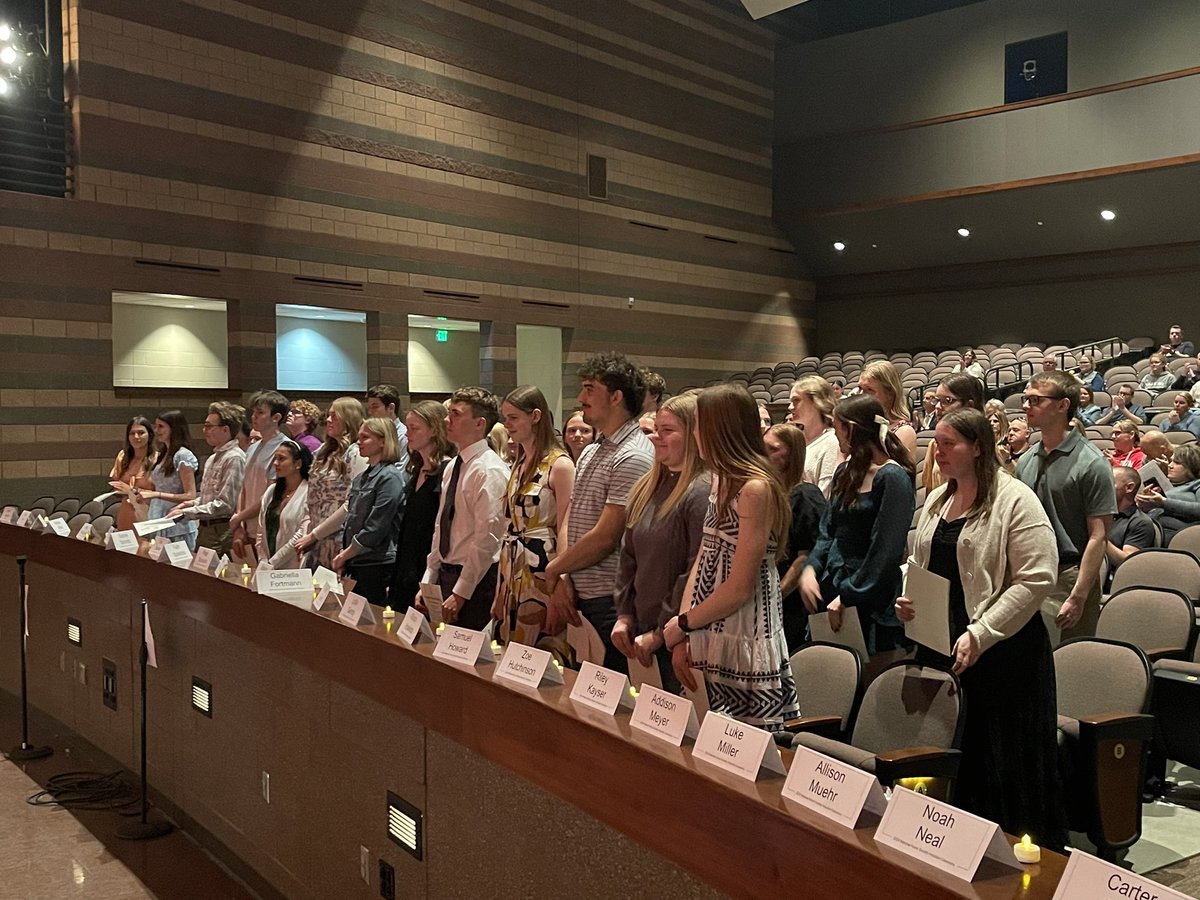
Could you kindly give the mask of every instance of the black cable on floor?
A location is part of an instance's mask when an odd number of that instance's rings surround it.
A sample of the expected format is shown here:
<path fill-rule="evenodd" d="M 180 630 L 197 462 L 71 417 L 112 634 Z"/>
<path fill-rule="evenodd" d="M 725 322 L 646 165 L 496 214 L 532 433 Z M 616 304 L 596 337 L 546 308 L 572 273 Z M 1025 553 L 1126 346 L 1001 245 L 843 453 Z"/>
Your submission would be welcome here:
<path fill-rule="evenodd" d="M 60 774 L 47 779 L 45 788 L 29 797 L 27 803 L 37 806 L 56 806 L 68 809 L 95 810 L 115 810 L 127 815 L 139 814 L 140 808 L 140 798 L 135 788 L 125 781 L 120 771 L 107 774 L 91 772 L 69 772 Z"/>

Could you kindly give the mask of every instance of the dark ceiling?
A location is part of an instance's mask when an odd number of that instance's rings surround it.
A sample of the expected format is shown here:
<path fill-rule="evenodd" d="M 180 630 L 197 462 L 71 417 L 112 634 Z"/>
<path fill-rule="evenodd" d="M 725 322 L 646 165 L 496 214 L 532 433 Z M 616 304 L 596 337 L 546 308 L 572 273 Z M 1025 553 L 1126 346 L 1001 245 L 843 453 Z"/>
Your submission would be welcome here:
<path fill-rule="evenodd" d="M 759 20 L 758 25 L 777 34 L 783 42 L 790 44 L 813 41 L 890 24 L 983 1 L 979 0 L 808 0 L 795 6 Z M 744 15 L 749 15 L 737 0 L 721 0 L 720 4 Z"/>

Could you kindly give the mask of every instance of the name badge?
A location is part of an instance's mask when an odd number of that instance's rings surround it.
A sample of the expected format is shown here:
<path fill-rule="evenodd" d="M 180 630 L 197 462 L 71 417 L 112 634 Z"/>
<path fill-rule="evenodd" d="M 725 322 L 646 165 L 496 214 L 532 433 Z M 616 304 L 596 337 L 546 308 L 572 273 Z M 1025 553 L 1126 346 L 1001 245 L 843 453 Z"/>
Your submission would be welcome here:
<path fill-rule="evenodd" d="M 985 855 L 1003 864 L 1018 867 L 1009 844 L 996 824 L 937 800 L 902 787 L 893 788 L 892 796 L 875 835 L 877 841 L 968 882 L 973 878 L 980 862 Z"/>
<path fill-rule="evenodd" d="M 93 524 L 90 522 L 85 522 L 80 528 L 75 535 L 75 539 L 80 541 L 89 542 L 93 539 Z"/>
<path fill-rule="evenodd" d="M 192 570 L 206 574 L 212 574 L 217 562 L 216 553 L 212 548 L 204 547 L 198 547 L 194 555 L 191 566 Z"/>
<path fill-rule="evenodd" d="M 32 517 L 32 511 L 25 511 L 20 513 L 16 520 L 16 525 L 20 527 L 28 527 Z"/>
<path fill-rule="evenodd" d="M 401 625 L 397 632 L 398 636 L 403 644 L 410 646 L 416 645 L 424 641 L 433 642 L 435 638 L 428 621 L 416 608 L 410 606 L 406 611 Z"/>
<path fill-rule="evenodd" d="M 1073 850 L 1054 894 L 1052 900 L 1096 900 L 1100 898 L 1147 900 L 1188 900 L 1186 895 L 1079 850 Z"/>
<path fill-rule="evenodd" d="M 136 555 L 138 551 L 138 543 L 136 535 L 132 530 L 114 531 L 110 530 L 106 535 L 106 547 L 110 549 L 114 549 L 119 551 Z"/>
<path fill-rule="evenodd" d="M 189 568 L 192 562 L 192 555 L 185 542 L 180 541 L 168 543 L 164 549 L 166 559 L 173 566 L 180 568 Z"/>
<path fill-rule="evenodd" d="M 62 519 L 50 519 L 48 522 L 49 529 L 58 536 L 70 538 L 70 529 L 68 523 Z"/>
<path fill-rule="evenodd" d="M 795 746 L 795 755 L 782 791 L 784 797 L 853 830 L 865 808 L 880 815 L 886 808 L 886 798 L 878 781 L 872 774 L 803 746 Z"/>
<path fill-rule="evenodd" d="M 347 596 L 337 617 L 338 621 L 353 627 L 364 624 L 377 624 L 373 612 L 365 597 L 351 592 Z"/>
<path fill-rule="evenodd" d="M 699 730 L 699 724 L 693 704 L 688 699 L 669 693 L 644 681 L 639 692 L 630 723 L 632 727 L 665 741 L 676 747 L 680 746 L 685 735 L 695 739 Z"/>
<path fill-rule="evenodd" d="M 312 604 L 313 611 L 317 612 L 341 610 L 341 603 L 333 593 L 333 588 L 328 584 L 324 584 L 315 594 Z"/>
<path fill-rule="evenodd" d="M 625 675 L 590 662 L 583 662 L 580 668 L 570 695 L 571 700 L 581 703 L 606 715 L 614 715 L 618 706 L 633 707 L 633 699 L 627 688 L 627 679 Z"/>
<path fill-rule="evenodd" d="M 489 632 L 469 629 L 454 625 L 447 625 L 439 637 L 432 656 L 442 661 L 473 666 L 479 662 L 490 663 L 495 661 L 491 651 Z"/>
<path fill-rule="evenodd" d="M 720 713 L 711 712 L 705 716 L 693 749 L 694 756 L 750 781 L 756 780 L 761 768 L 782 775 L 786 773 L 779 751 L 771 733 L 763 729 L 744 724 Z"/>
<path fill-rule="evenodd" d="M 562 672 L 552 662 L 552 655 L 547 651 L 514 642 L 507 643 L 504 654 L 494 674 L 494 678 L 512 682 L 519 685 L 535 689 L 543 684 L 563 684 Z"/>
<path fill-rule="evenodd" d="M 439 584 L 420 583 L 419 588 L 420 596 L 429 613 L 429 618 L 434 627 L 441 626 L 444 621 L 443 602 L 444 598 Z"/>
<path fill-rule="evenodd" d="M 298 598 L 306 605 L 312 596 L 312 573 L 306 569 L 261 569 L 256 572 L 255 580 L 257 593 L 288 601 L 294 601 Z"/>
<path fill-rule="evenodd" d="M 0 523 L 7 524 L 12 524 L 15 522 L 18 512 L 18 508 L 14 506 L 6 506 L 0 514 Z"/>

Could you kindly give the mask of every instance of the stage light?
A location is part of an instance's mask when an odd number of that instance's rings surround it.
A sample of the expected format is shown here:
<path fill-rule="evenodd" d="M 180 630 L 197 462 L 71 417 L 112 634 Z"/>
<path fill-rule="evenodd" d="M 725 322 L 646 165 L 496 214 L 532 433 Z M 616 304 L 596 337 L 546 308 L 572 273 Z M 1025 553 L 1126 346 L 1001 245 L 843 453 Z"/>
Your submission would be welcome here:
<path fill-rule="evenodd" d="M 1105 209 L 1100 212 L 1100 217 L 1105 221 L 1112 221 L 1116 218 L 1116 214 L 1113 210 Z"/>
<path fill-rule="evenodd" d="M 6 42 L 12 38 L 12 28 L 6 23 L 0 23 L 0 41 Z"/>
<path fill-rule="evenodd" d="M 843 252 L 846 248 L 846 244 L 841 241 L 835 241 L 832 245 L 834 250 L 839 253 Z"/>
<path fill-rule="evenodd" d="M 961 227 L 957 229 L 957 233 L 960 237 L 965 238 L 969 238 L 971 234 L 969 229 L 965 227 Z"/>
<path fill-rule="evenodd" d="M 11 66 L 16 62 L 17 56 L 16 50 L 10 45 L 0 49 L 0 63 Z"/>

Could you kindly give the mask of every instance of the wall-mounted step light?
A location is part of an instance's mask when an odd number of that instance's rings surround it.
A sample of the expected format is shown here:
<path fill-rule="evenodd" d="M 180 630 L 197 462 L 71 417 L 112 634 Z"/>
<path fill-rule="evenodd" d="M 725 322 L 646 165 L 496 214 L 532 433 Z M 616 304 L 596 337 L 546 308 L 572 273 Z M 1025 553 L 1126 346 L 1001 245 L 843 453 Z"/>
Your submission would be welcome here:
<path fill-rule="evenodd" d="M 78 646 L 82 646 L 82 624 L 80 620 L 68 618 L 67 623 L 67 640 L 72 644 Z"/>
<path fill-rule="evenodd" d="M 422 840 L 423 818 L 421 811 L 397 795 L 389 791 L 387 795 L 387 829 L 389 838 L 402 847 L 418 860 L 422 860 L 423 856 Z"/>
<path fill-rule="evenodd" d="M 212 719 L 212 688 L 211 684 L 193 675 L 192 684 L 192 697 L 191 701 L 193 709 Z"/>

